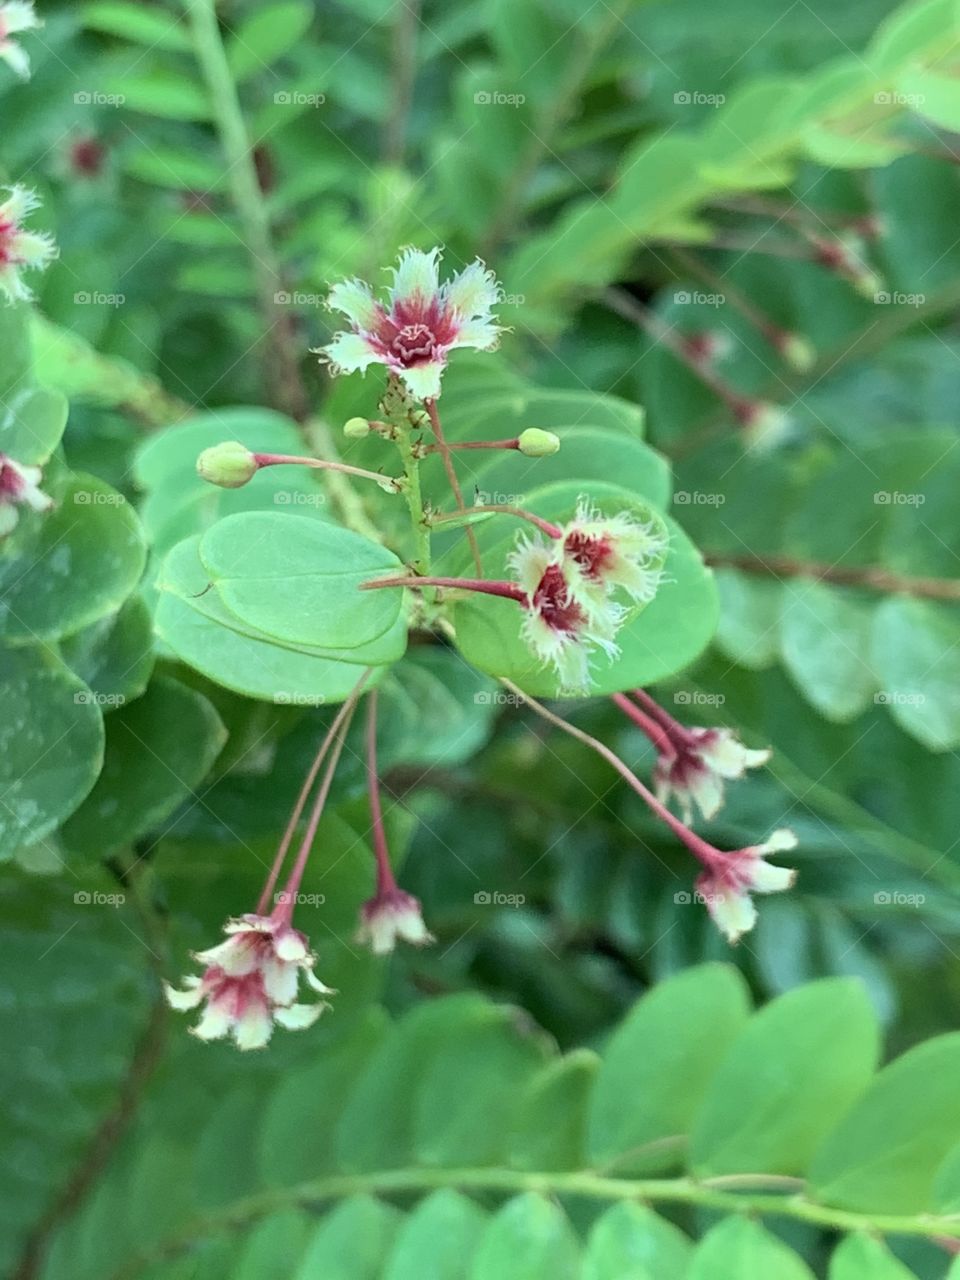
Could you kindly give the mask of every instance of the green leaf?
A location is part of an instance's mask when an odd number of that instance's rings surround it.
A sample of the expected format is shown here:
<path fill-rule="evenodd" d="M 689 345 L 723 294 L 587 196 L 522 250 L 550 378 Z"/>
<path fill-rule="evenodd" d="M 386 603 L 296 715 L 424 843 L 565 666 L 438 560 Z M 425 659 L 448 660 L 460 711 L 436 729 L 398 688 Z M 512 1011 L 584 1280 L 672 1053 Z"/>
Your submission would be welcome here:
<path fill-rule="evenodd" d="M 487 1214 L 469 1199 L 452 1189 L 444 1189 L 436 1192 L 423 1201 L 400 1228 L 383 1272 L 383 1280 L 468 1280 L 473 1258 L 487 1221 Z"/>
<path fill-rule="evenodd" d="M 743 666 L 759 670 L 769 666 L 779 657 L 780 647 L 779 633 L 782 586 L 778 582 L 757 578 L 728 569 L 716 569 L 715 579 L 720 601 L 720 616 L 715 643 L 729 658 Z"/>
<path fill-rule="evenodd" d="M 917 1046 L 886 1067 L 819 1149 L 810 1170 L 810 1182 L 818 1199 L 829 1205 L 875 1214 L 890 1213 L 905 1214 L 920 1213 L 931 1208 L 932 1187 L 937 1168 L 954 1144 L 960 1127 L 960 1098 L 954 1085 L 960 1065 L 960 1034 L 944 1035 Z"/>
<path fill-rule="evenodd" d="M 118 610 L 137 583 L 144 568 L 145 550 L 137 516 L 122 496 L 100 479 L 75 474 L 51 489 L 59 505 L 49 514 L 32 513 L 22 518 L 0 554 L 0 638 L 12 643 L 29 643 L 71 634 Z"/>
<path fill-rule="evenodd" d="M 578 1243 L 575 1235 L 561 1210 L 547 1199 L 528 1193 L 507 1202 L 494 1217 L 481 1241 L 469 1273 L 469 1280 L 541 1280 L 548 1275 L 551 1280 L 574 1280 L 578 1273 Z"/>
<path fill-rule="evenodd" d="M 784 588 L 781 617 L 781 640 L 784 664 L 804 694 L 826 719 L 842 722 L 854 718 L 870 707 L 877 679 L 867 659 L 873 616 L 873 609 L 860 598 L 813 580 L 799 580 Z"/>
<path fill-rule="evenodd" d="M 677 1140 L 686 1135 L 720 1061 L 745 1024 L 750 1007 L 744 981 L 733 967 L 713 964 L 690 969 L 657 985 L 638 1002 L 612 1037 L 601 1063 L 588 1112 L 588 1153 L 591 1166 L 611 1166 L 624 1174 L 677 1163 Z M 625 1098 L 643 1099 L 641 1107 L 625 1108 Z"/>
<path fill-rule="evenodd" d="M 0 419 L 0 451 L 9 455 L 22 464 L 35 465 L 45 463 L 60 442 L 67 421 L 68 405 L 66 398 L 58 391 L 40 387 L 24 387 L 7 396 L 2 405 L 3 413 Z"/>
<path fill-rule="evenodd" d="M 61 835 L 67 849 L 98 858 L 154 830 L 168 818 L 180 802 L 188 798 L 206 777 L 226 739 L 225 730 L 211 703 L 191 689 L 167 677 L 157 677 L 142 698 L 121 707 L 108 719 L 103 771 L 91 793 L 66 824 Z"/>
<path fill-rule="evenodd" d="M 200 555 L 227 609 L 241 621 L 281 641 L 352 650 L 381 636 L 395 624 L 402 605 L 402 591 L 392 589 L 360 591 L 361 583 L 404 570 L 394 553 L 350 530 L 293 515 L 253 512 L 224 518 L 201 538 Z"/>
<path fill-rule="evenodd" d="M 510 1138 L 511 1164 L 516 1167 L 537 1170 L 578 1168 L 584 1163 L 585 1139 L 588 1103 L 600 1063 L 596 1054 L 586 1049 L 574 1051 L 560 1060 L 543 1066 L 529 1081 L 514 1117 L 514 1128 Z"/>
<path fill-rule="evenodd" d="M 892 596 L 878 608 L 874 616 L 871 655 L 881 689 L 877 699 L 886 704 L 895 720 L 909 733 L 933 751 L 949 751 L 960 744 L 960 608 Z"/>
<path fill-rule="evenodd" d="M 756 1014 L 742 1030 L 713 1076 L 694 1124 L 690 1154 L 691 1165 L 701 1178 L 738 1173 L 802 1174 L 819 1143 L 869 1084 L 879 1056 L 879 1033 L 875 1014 L 860 982 L 849 979 L 825 979 L 784 994 Z"/>
<path fill-rule="evenodd" d="M 211 107 L 206 92 L 192 79 L 178 71 L 158 68 L 140 75 L 130 73 L 106 81 L 106 94 L 115 95 L 123 108 L 164 119 L 205 122 L 211 118 Z"/>
<path fill-rule="evenodd" d="M 0 793 L 4 797 L 0 810 L 0 857 L 10 857 L 19 847 L 42 841 L 74 810 L 93 785 L 102 764 L 104 735 L 102 716 L 91 693 L 79 679 L 48 652 L 38 649 L 0 650 L 0 682 L 4 690 L 4 716 L 0 756 Z"/>
<path fill-rule="evenodd" d="M 292 1275 L 292 1280 L 314 1280 L 321 1275 L 326 1280 L 378 1280 L 383 1259 L 397 1231 L 401 1218 L 399 1211 L 371 1197 L 357 1196 L 342 1203 L 323 1219 L 306 1248 L 300 1266 Z"/>
<path fill-rule="evenodd" d="M 289 1210 L 271 1216 L 253 1227 L 230 1270 L 231 1280 L 289 1280 L 302 1256 L 314 1223 L 312 1216 L 303 1211 Z"/>
<path fill-rule="evenodd" d="M 313 18 L 313 6 L 300 0 L 285 0 L 281 3 L 269 4 L 254 11 L 235 29 L 227 45 L 227 54 L 232 74 L 236 80 L 241 81 L 258 72 L 268 70 L 270 66 L 299 43 L 309 29 Z"/>
<path fill-rule="evenodd" d="M 7 995 L 0 1008 L 0 1035 L 5 1046 L 0 1085 L 9 1102 L 4 1115 L 5 1156 L 0 1165 L 0 1267 L 8 1274 L 29 1229 L 48 1206 L 53 1190 L 64 1186 L 99 1124 L 114 1110 L 146 1015 L 147 995 L 143 978 L 149 957 L 135 936 L 143 930 L 127 905 L 115 901 L 122 887 L 98 871 L 67 882 L 38 881 L 8 868 L 0 884 L 0 923 L 4 936 Z M 60 1274 L 74 1273 L 69 1264 Z"/>
<path fill-rule="evenodd" d="M 686 1280 L 693 1252 L 693 1245 L 681 1231 L 645 1206 L 623 1203 L 608 1209 L 594 1224 L 590 1232 L 580 1280 Z"/>
<path fill-rule="evenodd" d="M 190 37 L 177 12 L 166 13 L 137 4 L 103 0 L 84 7 L 82 17 L 85 26 L 89 29 L 120 37 L 145 46 L 149 49 L 158 48 L 186 52 L 192 48 Z"/>
<path fill-rule="evenodd" d="M 152 620 L 148 607 L 140 595 L 130 597 L 119 611 L 64 639 L 60 645 L 60 652 L 67 665 L 87 684 L 99 704 L 106 709 L 135 699 L 145 691 L 153 668 L 154 658 Z"/>
<path fill-rule="evenodd" d="M 831 1258 L 827 1280 L 916 1280 L 914 1274 L 895 1257 L 881 1240 L 861 1233 L 849 1235 L 837 1248 Z"/>
<path fill-rule="evenodd" d="M 756 1222 L 732 1215 L 710 1230 L 696 1250 L 686 1280 L 774 1280 L 813 1280 L 813 1273 L 797 1255 Z"/>

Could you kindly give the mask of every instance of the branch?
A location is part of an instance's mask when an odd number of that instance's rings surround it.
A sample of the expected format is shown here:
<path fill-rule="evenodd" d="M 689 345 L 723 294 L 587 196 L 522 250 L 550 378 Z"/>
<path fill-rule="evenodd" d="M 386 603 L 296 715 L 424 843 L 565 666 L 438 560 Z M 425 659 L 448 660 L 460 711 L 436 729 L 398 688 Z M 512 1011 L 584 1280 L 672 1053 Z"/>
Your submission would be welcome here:
<path fill-rule="evenodd" d="M 878 566 L 847 567 L 803 560 L 784 555 L 730 554 L 704 552 L 705 562 L 712 567 L 733 568 L 744 572 L 780 578 L 807 577 L 840 585 L 859 587 L 882 593 L 899 593 L 921 598 L 960 602 L 960 580 L 903 575 Z"/>

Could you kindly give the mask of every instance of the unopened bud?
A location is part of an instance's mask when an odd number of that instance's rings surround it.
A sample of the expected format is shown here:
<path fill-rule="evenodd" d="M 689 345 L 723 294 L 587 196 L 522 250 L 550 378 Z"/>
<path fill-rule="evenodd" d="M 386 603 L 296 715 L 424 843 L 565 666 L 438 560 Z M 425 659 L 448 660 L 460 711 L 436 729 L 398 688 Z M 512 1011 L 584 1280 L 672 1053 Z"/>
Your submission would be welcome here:
<path fill-rule="evenodd" d="M 803 336 L 795 333 L 784 331 L 779 339 L 777 344 L 781 354 L 790 366 L 799 372 L 805 372 L 812 367 L 816 359 L 816 352 L 812 344 Z"/>
<path fill-rule="evenodd" d="M 344 436 L 350 439 L 361 439 L 365 437 L 369 434 L 371 429 L 369 421 L 360 417 L 353 417 L 344 424 L 343 431 Z"/>
<path fill-rule="evenodd" d="M 217 486 L 228 488 L 238 488 L 248 483 L 258 469 L 257 459 L 252 452 L 239 442 L 231 441 L 219 444 L 203 451 L 197 459 L 197 473 L 205 480 Z"/>
<path fill-rule="evenodd" d="M 561 443 L 559 437 L 551 432 L 536 428 L 528 428 L 521 433 L 518 438 L 518 450 L 527 457 L 545 457 L 556 453 L 560 448 Z"/>

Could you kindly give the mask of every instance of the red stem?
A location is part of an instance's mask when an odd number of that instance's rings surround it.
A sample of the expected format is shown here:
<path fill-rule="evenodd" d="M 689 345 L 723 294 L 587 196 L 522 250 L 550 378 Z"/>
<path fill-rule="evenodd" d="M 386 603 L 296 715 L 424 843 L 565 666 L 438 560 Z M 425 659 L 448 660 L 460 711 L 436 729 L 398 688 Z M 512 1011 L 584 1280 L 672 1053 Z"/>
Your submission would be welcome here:
<path fill-rule="evenodd" d="M 331 786 L 356 704 L 356 698 L 350 698 L 349 711 L 340 734 L 333 745 L 327 765 L 296 860 L 282 892 L 282 901 L 276 910 L 277 917 L 289 923 L 299 888 Z"/>
<path fill-rule="evenodd" d="M 522 508 L 513 505 L 501 504 L 485 504 L 471 507 L 452 513 L 431 516 L 431 524 L 440 524 L 459 518 L 464 515 L 492 513 L 499 513 L 508 514 L 527 521 L 533 524 L 545 534 L 554 539 L 560 539 L 563 535 L 562 528 Z"/>
<path fill-rule="evenodd" d="M 647 736 L 661 755 L 675 756 L 675 751 L 670 736 L 662 726 L 642 711 L 622 693 L 612 694 L 612 700 Z"/>
<path fill-rule="evenodd" d="M 517 585 L 508 581 L 464 578 L 440 577 L 397 576 L 395 577 L 369 581 L 361 584 L 359 589 L 364 590 L 376 589 L 384 587 L 415 587 L 430 586 L 461 589 L 508 598 L 525 605 L 529 603 L 527 594 Z"/>
<path fill-rule="evenodd" d="M 517 450 L 520 446 L 519 437 L 494 441 L 472 441 L 450 444 L 446 444 L 446 448 L 449 452 L 465 450 L 491 449 L 508 450 Z M 438 444 L 426 445 L 426 453 L 443 452 Z"/>
<path fill-rule="evenodd" d="M 367 669 L 347 700 L 343 704 L 322 741 L 306 777 L 289 820 L 257 906 L 256 913 L 261 916 L 267 907 L 298 823 L 319 770 L 332 742 L 351 706 L 359 695 L 370 676 L 372 669 Z"/>

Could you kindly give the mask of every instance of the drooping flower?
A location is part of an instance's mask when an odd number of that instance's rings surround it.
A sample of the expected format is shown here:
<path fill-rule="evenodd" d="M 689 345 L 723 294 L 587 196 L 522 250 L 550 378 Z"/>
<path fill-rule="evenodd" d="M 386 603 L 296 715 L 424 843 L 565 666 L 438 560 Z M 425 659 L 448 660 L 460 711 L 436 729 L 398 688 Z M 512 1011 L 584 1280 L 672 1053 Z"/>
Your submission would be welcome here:
<path fill-rule="evenodd" d="M 320 354 L 339 372 L 364 371 L 371 363 L 383 364 L 402 379 L 411 393 L 422 400 L 438 398 L 449 351 L 457 347 L 473 347 L 486 352 L 496 347 L 501 330 L 491 312 L 501 292 L 493 274 L 478 259 L 441 285 L 439 281 L 439 248 L 426 253 L 410 248 L 401 252 L 386 305 L 375 299 L 369 286 L 357 279 L 342 282 L 331 289 L 327 304 L 347 317 L 352 330 L 338 332 Z"/>
<path fill-rule="evenodd" d="M 432 943 L 434 939 L 425 926 L 419 900 L 393 884 L 363 904 L 355 941 L 369 946 L 375 955 L 386 955 L 393 951 L 398 939 L 418 947 Z"/>
<path fill-rule="evenodd" d="M 551 546 L 541 538 L 521 536 L 508 558 L 508 564 L 524 594 L 525 617 L 521 629 L 522 638 L 544 665 L 551 666 L 557 674 L 562 690 L 579 693 L 589 686 L 590 657 L 600 649 L 612 660 L 620 652 L 614 640 L 627 610 L 609 599 L 595 601 L 589 606 L 576 596 L 570 572 L 559 539 Z"/>
<path fill-rule="evenodd" d="M 734 943 L 756 923 L 757 912 L 751 893 L 767 894 L 788 889 L 796 878 L 795 870 L 774 865 L 766 861 L 765 855 L 794 849 L 798 842 L 794 833 L 786 829 L 777 829 L 764 843 L 729 853 L 715 851 L 709 865 L 696 881 L 696 893 L 704 901 L 711 916 L 729 942 Z"/>
<path fill-rule="evenodd" d="M 9 2 L 0 4 L 0 59 L 4 60 L 17 75 L 23 79 L 28 79 L 30 75 L 30 64 L 28 56 L 24 51 L 10 36 L 28 30 L 41 28 L 43 24 L 34 11 L 32 0 L 7 0 Z"/>
<path fill-rule="evenodd" d="M 288 923 L 286 906 L 281 906 L 270 917 L 251 913 L 228 921 L 224 928 L 227 940 L 193 957 L 206 967 L 202 975 L 185 977 L 183 991 L 165 984 L 166 996 L 170 1006 L 181 1011 L 205 1006 L 199 1023 L 190 1030 L 201 1040 L 216 1040 L 231 1035 L 239 1049 L 247 1050 L 265 1047 L 276 1024 L 291 1030 L 311 1026 L 328 1006 L 326 1002 L 298 1003 L 301 973 L 309 987 L 320 994 L 334 994 L 312 973 L 316 957 L 310 952 L 305 935 Z"/>
<path fill-rule="evenodd" d="M 680 735 L 670 735 L 669 744 L 660 750 L 654 772 L 657 797 L 667 804 L 674 795 L 679 802 L 684 823 L 691 824 L 694 802 L 703 816 L 707 821 L 715 816 L 723 804 L 725 780 L 741 779 L 747 769 L 761 766 L 770 759 L 770 749 L 749 749 L 742 744 L 732 730 L 720 728 L 688 728 L 677 726 L 683 730 Z"/>
<path fill-rule="evenodd" d="M 43 475 L 40 467 L 19 464 L 7 455 L 0 453 L 0 537 L 4 537 L 12 531 L 19 521 L 19 507 L 24 506 L 38 512 L 49 511 L 54 504 L 52 498 L 39 488 Z"/>
<path fill-rule="evenodd" d="M 590 609 L 595 607 L 602 610 L 611 592 L 622 588 L 634 603 L 645 604 L 653 600 L 662 579 L 662 568 L 668 544 L 668 534 L 664 524 L 652 518 L 645 521 L 626 511 L 608 517 L 592 507 L 586 498 L 578 500 L 575 516 L 563 528 L 561 543 L 563 555 L 569 569 L 573 595 Z"/>
<path fill-rule="evenodd" d="M 3 189 L 9 193 L 7 199 L 0 204 L 0 289 L 11 303 L 18 300 L 30 301 L 34 295 L 21 278 L 21 271 L 26 268 L 43 269 L 57 256 L 57 249 L 51 236 L 47 233 L 26 231 L 22 225 L 25 217 L 40 204 L 34 193 L 19 185 Z"/>

